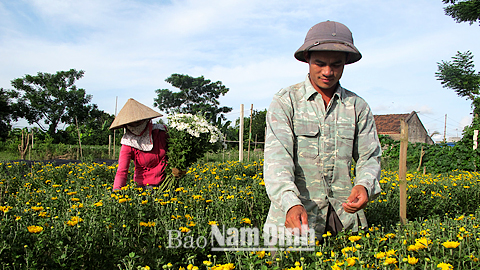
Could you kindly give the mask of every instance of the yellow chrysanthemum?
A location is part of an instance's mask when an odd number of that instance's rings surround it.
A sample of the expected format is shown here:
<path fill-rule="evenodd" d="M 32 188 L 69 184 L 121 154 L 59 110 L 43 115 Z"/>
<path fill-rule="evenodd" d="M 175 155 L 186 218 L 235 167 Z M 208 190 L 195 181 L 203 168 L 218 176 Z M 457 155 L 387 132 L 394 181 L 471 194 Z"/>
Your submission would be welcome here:
<path fill-rule="evenodd" d="M 241 223 L 251 224 L 251 220 L 248 218 L 243 218 L 241 221 Z"/>
<path fill-rule="evenodd" d="M 351 236 L 348 238 L 350 242 L 355 242 L 361 239 L 363 237 L 359 236 Z"/>
<path fill-rule="evenodd" d="M 43 227 L 34 225 L 30 226 L 27 227 L 27 228 L 30 233 L 39 233 L 43 231 Z"/>
<path fill-rule="evenodd" d="M 442 245 L 446 248 L 457 248 L 460 244 L 459 242 L 453 241 L 445 241 L 447 242 L 443 242 Z"/>
<path fill-rule="evenodd" d="M 453 266 L 451 264 L 445 263 L 442 262 L 442 263 L 437 264 L 437 268 L 441 268 L 441 270 L 449 270 L 453 269 Z"/>
<path fill-rule="evenodd" d="M 414 264 L 418 263 L 419 259 L 414 257 L 412 257 L 409 255 L 408 254 L 408 258 L 407 262 L 411 265 L 415 265 Z"/>

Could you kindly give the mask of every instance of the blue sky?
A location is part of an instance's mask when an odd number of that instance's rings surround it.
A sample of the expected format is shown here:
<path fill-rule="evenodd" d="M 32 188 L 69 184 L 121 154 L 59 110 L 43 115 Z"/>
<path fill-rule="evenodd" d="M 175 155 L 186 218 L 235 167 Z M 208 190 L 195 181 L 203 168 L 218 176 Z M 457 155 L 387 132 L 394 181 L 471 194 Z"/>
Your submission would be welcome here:
<path fill-rule="evenodd" d="M 234 107 L 228 118 L 233 120 L 240 116 L 240 104 L 244 104 L 247 117 L 252 103 L 257 111 L 267 108 L 274 94 L 282 88 L 304 80 L 308 70 L 305 64 L 294 59 L 293 54 L 302 44 L 308 29 L 316 23 L 327 20 L 339 21 L 348 26 L 353 33 L 355 44 L 364 57 L 359 62 L 346 66 L 341 82 L 344 87 L 355 92 L 367 101 L 375 114 L 393 114 L 417 111 L 428 132 L 441 132 L 434 140 L 443 140 L 445 118 L 447 114 L 447 137 L 461 136 L 463 127 L 471 123 L 471 102 L 456 95 L 452 90 L 443 88 L 434 75 L 437 70 L 437 62 L 450 59 L 459 51 L 472 51 L 479 71 L 480 63 L 480 28 L 479 24 L 458 23 L 444 14 L 442 0 L 355 0 L 335 1 L 313 0 L 295 1 L 175 0 L 171 1 L 97 0 L 72 1 L 68 0 L 0 0 L 0 87 L 11 89 L 10 80 L 39 72 L 53 73 L 72 68 L 85 71 L 85 76 L 76 83 L 94 97 L 91 101 L 107 112 L 114 114 L 116 97 L 118 97 L 118 111 L 130 97 L 152 107 L 156 89 L 166 88 L 176 90 L 164 80 L 175 72 L 197 77 L 202 75 L 213 81 L 220 81 L 231 90 L 220 100 L 222 106 Z"/>

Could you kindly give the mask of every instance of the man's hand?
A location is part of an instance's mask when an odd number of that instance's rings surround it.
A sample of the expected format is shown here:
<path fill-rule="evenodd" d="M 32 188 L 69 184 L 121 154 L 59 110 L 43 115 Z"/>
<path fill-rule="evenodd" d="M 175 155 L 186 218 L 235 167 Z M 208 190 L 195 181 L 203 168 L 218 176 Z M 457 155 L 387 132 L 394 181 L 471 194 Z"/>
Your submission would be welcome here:
<path fill-rule="evenodd" d="M 347 203 L 343 203 L 342 205 L 345 211 L 349 213 L 354 213 L 366 207 L 366 206 L 368 202 L 368 195 L 366 190 L 364 186 L 359 185 L 355 185 L 352 189 L 351 193 L 347 200 Z"/>
<path fill-rule="evenodd" d="M 307 232 L 308 230 L 308 217 L 307 213 L 305 209 L 302 205 L 298 205 L 291 207 L 288 211 L 286 217 L 285 226 L 287 229 L 291 229 L 298 228 L 300 233 Z M 302 229 L 304 230 L 306 231 L 302 231 Z"/>

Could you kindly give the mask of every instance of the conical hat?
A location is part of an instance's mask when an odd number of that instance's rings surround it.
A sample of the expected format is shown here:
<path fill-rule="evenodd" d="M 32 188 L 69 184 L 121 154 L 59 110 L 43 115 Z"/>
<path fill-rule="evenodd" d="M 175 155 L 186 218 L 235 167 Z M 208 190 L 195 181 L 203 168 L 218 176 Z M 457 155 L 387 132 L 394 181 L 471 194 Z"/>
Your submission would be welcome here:
<path fill-rule="evenodd" d="M 151 119 L 163 116 L 159 113 L 146 106 L 131 98 L 130 98 L 123 107 L 118 114 L 114 120 L 110 127 L 110 130 L 120 128 L 125 125 L 131 123 L 142 120 Z"/>

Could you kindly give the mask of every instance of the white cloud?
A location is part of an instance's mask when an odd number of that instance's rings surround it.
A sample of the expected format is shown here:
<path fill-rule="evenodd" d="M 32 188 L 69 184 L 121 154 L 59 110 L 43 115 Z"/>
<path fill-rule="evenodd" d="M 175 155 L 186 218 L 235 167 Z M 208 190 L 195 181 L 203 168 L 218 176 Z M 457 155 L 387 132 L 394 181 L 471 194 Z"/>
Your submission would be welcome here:
<path fill-rule="evenodd" d="M 375 114 L 420 112 L 427 129 L 441 129 L 442 123 L 428 121 L 427 115 L 437 120 L 447 114 L 454 119 L 469 118 L 470 102 L 459 98 L 450 90 L 442 88 L 435 78 L 436 62 L 450 59 L 457 51 L 475 50 L 474 44 L 479 44 L 478 26 L 457 23 L 443 14 L 441 1 L 421 0 L 397 2 L 376 0 L 346 1 L 307 0 L 300 4 L 290 1 L 239 1 L 208 0 L 140 1 L 115 0 L 95 1 L 32 0 L 0 3 L 0 56 L 3 64 L 0 68 L 0 87 L 9 88 L 12 79 L 39 72 L 53 72 L 73 68 L 86 70 L 85 76 L 76 84 L 94 96 L 93 102 L 99 105 L 100 109 L 113 113 L 115 96 L 119 96 L 119 107 L 131 96 L 150 107 L 155 96 L 154 89 L 172 87 L 163 81 L 173 73 L 188 74 L 195 77 L 203 75 L 214 81 L 221 80 L 231 91 L 221 99 L 222 105 L 237 109 L 240 103 L 257 108 L 267 108 L 274 93 L 280 89 L 303 80 L 307 71 L 306 65 L 295 60 L 292 54 L 302 43 L 308 29 L 315 24 L 326 19 L 341 21 L 352 29 L 356 44 L 365 57 L 357 63 L 347 66 L 341 83 L 367 100 Z"/>

